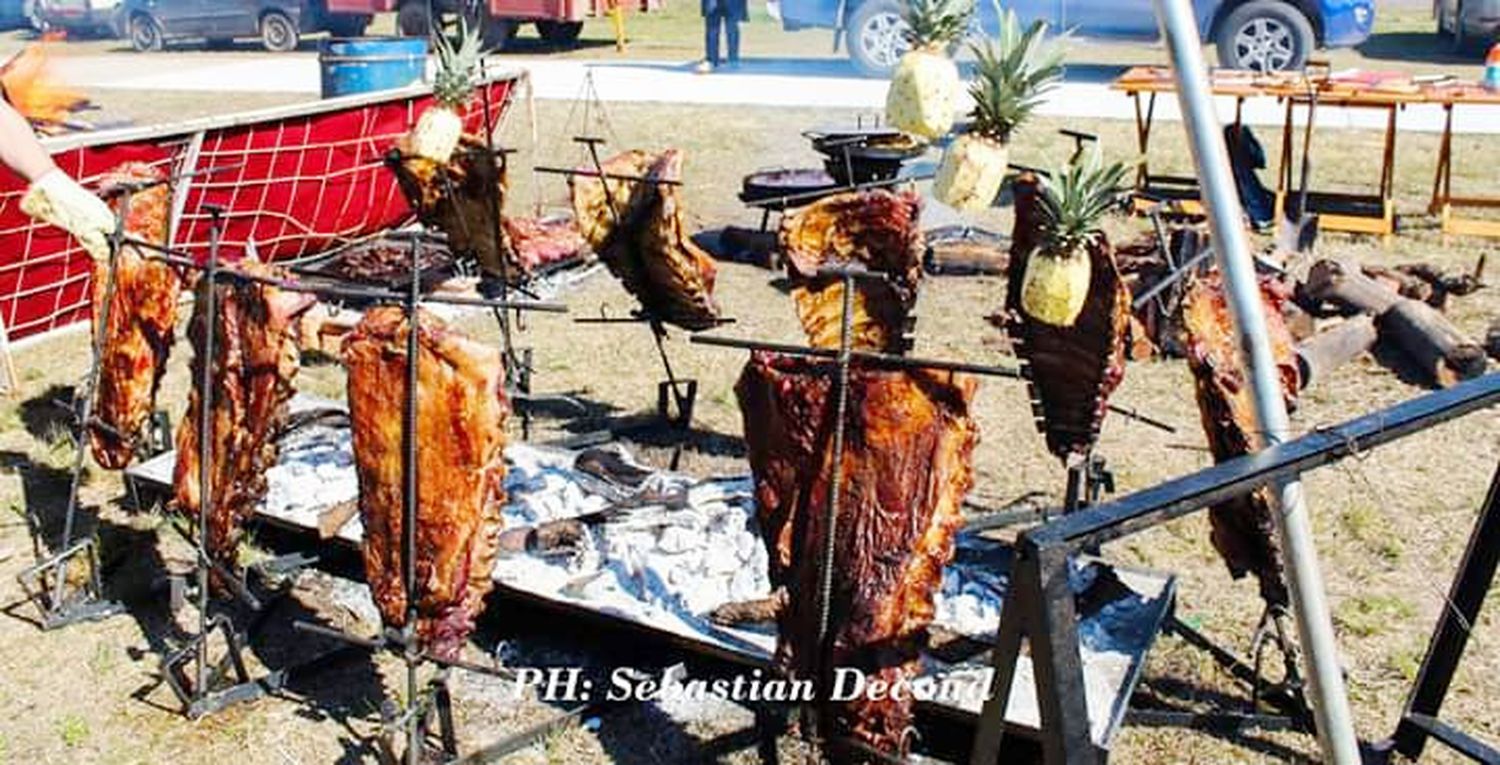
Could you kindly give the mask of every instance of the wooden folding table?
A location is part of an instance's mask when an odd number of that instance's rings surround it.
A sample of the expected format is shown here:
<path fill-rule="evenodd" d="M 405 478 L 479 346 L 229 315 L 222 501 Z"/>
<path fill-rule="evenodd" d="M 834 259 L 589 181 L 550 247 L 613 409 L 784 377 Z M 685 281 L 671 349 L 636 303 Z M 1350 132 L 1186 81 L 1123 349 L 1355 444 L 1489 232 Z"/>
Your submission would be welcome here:
<path fill-rule="evenodd" d="M 1315 97 L 1307 88 L 1275 87 L 1264 89 L 1263 93 L 1285 99 L 1286 106 L 1282 137 L 1282 151 L 1276 194 L 1276 218 L 1280 220 L 1284 212 L 1302 193 L 1298 170 L 1301 165 L 1294 163 L 1294 117 L 1298 105 L 1308 109 L 1308 119 L 1314 123 L 1306 132 L 1302 149 L 1304 159 L 1311 148 L 1311 134 L 1316 130 L 1316 110 L 1312 105 L 1316 97 L 1318 110 L 1324 107 L 1382 111 L 1387 114 L 1378 185 L 1374 194 L 1309 191 L 1307 203 L 1308 209 L 1318 214 L 1320 229 L 1377 234 L 1388 240 L 1395 230 L 1394 185 L 1394 168 L 1398 111 L 1407 104 L 1425 102 L 1425 96 L 1420 93 L 1348 88 L 1336 83 L 1319 88 Z"/>
<path fill-rule="evenodd" d="M 1491 91 L 1472 84 L 1430 87 L 1426 92 L 1428 103 L 1440 104 L 1445 109 L 1445 120 L 1429 212 L 1440 217 L 1443 235 L 1500 236 L 1500 219 L 1465 218 L 1455 214 L 1455 208 L 1500 208 L 1500 197 L 1453 196 L 1451 186 L 1452 177 L 1454 112 L 1458 104 L 1471 104 L 1500 106 L 1500 92 Z"/>

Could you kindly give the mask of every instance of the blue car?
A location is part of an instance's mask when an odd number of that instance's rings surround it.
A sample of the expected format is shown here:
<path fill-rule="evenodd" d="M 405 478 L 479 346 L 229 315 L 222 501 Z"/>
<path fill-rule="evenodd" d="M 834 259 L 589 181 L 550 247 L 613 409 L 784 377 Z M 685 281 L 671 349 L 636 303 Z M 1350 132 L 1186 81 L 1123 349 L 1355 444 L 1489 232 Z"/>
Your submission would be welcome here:
<path fill-rule="evenodd" d="M 1293 70 L 1303 67 L 1312 51 L 1320 47 L 1351 47 L 1364 41 L 1372 31 L 1375 18 L 1375 0 L 1193 0 L 1203 40 L 1216 44 L 1220 66 L 1264 71 Z M 871 76 L 887 76 L 906 49 L 905 24 L 901 18 L 903 0 L 769 0 L 770 15 L 779 18 L 785 29 L 828 28 L 836 30 L 835 45 L 842 41 L 852 61 L 861 72 Z M 1080 36 L 1116 39 L 1156 40 L 1159 34 L 1152 0 L 1001 0 L 1003 7 L 1015 10 L 1024 24 L 1040 19 L 1056 29 L 1070 29 Z M 980 28 L 992 34 L 999 26 L 994 7 L 989 0 L 977 0 Z"/>

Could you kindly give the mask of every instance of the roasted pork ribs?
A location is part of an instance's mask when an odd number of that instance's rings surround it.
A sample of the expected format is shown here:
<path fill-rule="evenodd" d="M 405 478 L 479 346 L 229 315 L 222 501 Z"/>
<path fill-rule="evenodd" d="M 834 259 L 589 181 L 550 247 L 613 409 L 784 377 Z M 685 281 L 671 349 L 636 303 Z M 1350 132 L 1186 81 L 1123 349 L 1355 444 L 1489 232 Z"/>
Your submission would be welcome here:
<path fill-rule="evenodd" d="M 1026 271 L 1027 260 L 1035 254 L 1038 245 L 1037 180 L 1025 175 L 1015 183 L 1015 217 L 1005 310 L 1001 320 L 1028 372 L 1028 385 L 1038 428 L 1044 434 L 1049 452 L 1064 460 L 1087 454 L 1097 441 L 1110 396 L 1124 377 L 1131 300 L 1120 278 L 1109 242 L 1097 237 L 1090 246 L 1091 282 L 1083 310 L 1072 327 L 1062 327 L 1031 319 L 1020 304 L 1021 281 Z"/>
<path fill-rule="evenodd" d="M 571 197 L 578 229 L 615 276 L 639 302 L 649 318 L 691 330 L 706 329 L 716 325 L 720 312 L 712 297 L 717 268 L 712 258 L 690 238 L 684 227 L 680 196 L 675 185 L 570 175 Z M 656 157 L 639 151 L 626 152 L 602 163 L 606 174 L 673 181 L 681 181 L 683 154 L 671 148 Z"/>
<path fill-rule="evenodd" d="M 293 381 L 301 363 L 295 337 L 298 317 L 316 302 L 311 296 L 245 280 L 224 279 L 217 286 L 217 322 L 207 327 L 206 304 L 207 280 L 200 280 L 189 336 L 195 351 L 191 374 L 196 382 L 207 363 L 213 385 L 210 418 L 209 471 L 212 501 L 205 522 L 208 534 L 208 556 L 229 571 L 237 570 L 238 547 L 243 525 L 267 492 L 266 471 L 275 464 L 279 453 L 278 438 L 287 418 L 287 404 L 294 393 Z M 176 510 L 196 520 L 201 512 L 199 417 L 205 403 L 198 385 L 190 393 L 188 411 L 179 424 L 176 436 L 177 459 L 174 474 Z M 234 267 L 241 272 L 266 276 L 281 276 L 279 269 L 246 258 Z M 208 333 L 213 332 L 213 358 L 203 353 Z"/>
<path fill-rule="evenodd" d="M 517 256 L 502 221 L 504 201 L 508 186 L 503 155 L 494 155 L 483 142 L 466 134 L 447 165 L 441 166 L 425 158 L 399 153 L 392 156 L 390 164 L 409 203 L 421 221 L 446 235 L 450 249 L 456 254 L 473 257 L 488 274 L 515 284 L 525 280 L 530 272 Z"/>
<path fill-rule="evenodd" d="M 771 583 L 789 594 L 778 616 L 777 666 L 794 677 L 813 680 L 823 695 L 829 691 L 834 666 L 863 670 L 872 681 L 912 681 L 920 669 L 919 654 L 934 614 L 934 596 L 954 549 L 954 537 L 962 523 L 961 501 L 973 483 L 971 457 L 978 435 L 969 409 L 977 385 L 971 377 L 920 370 L 883 370 L 856 363 L 849 374 L 847 431 L 839 486 L 828 641 L 819 645 L 820 561 L 829 530 L 825 526 L 832 476 L 836 364 L 756 352 L 736 385 L 752 467 L 760 528 L 769 548 Z M 865 698 L 821 704 L 820 732 L 835 763 L 861 762 L 865 758 L 837 741 L 844 736 L 887 753 L 905 754 L 912 721 L 910 696 L 902 700 Z"/>
<path fill-rule="evenodd" d="M 499 351 L 469 339 L 434 316 L 418 312 L 417 471 L 415 629 L 424 649 L 439 658 L 457 658 L 490 589 L 504 498 L 504 426 L 510 408 L 503 392 L 503 362 Z M 408 603 L 404 586 L 403 526 L 404 448 L 408 323 L 401 308 L 384 307 L 370 310 L 344 343 L 344 358 L 348 371 L 348 399 L 360 493 L 359 508 L 364 528 L 363 553 L 367 580 L 385 625 L 400 629 L 407 624 Z"/>
<path fill-rule="evenodd" d="M 177 306 L 182 284 L 181 276 L 174 267 L 150 258 L 135 245 L 125 245 L 116 255 L 115 283 L 107 327 L 101 327 L 109 276 L 107 263 L 95 263 L 91 285 L 96 338 L 103 332 L 98 379 L 89 436 L 92 454 L 100 466 L 107 469 L 124 469 L 132 459 L 141 433 L 155 405 L 155 398 L 174 338 Z M 124 225 L 127 236 L 161 246 L 166 246 L 170 190 L 164 183 L 131 195 Z M 161 179 L 162 172 L 148 165 L 130 162 L 105 176 L 103 185 Z"/>
<path fill-rule="evenodd" d="M 1194 377 L 1199 410 L 1212 455 L 1218 463 L 1258 450 L 1265 443 L 1258 430 L 1248 374 L 1241 362 L 1238 340 L 1218 273 L 1191 282 L 1182 309 L 1188 348 L 1188 363 Z M 1211 507 L 1212 542 L 1236 579 L 1248 573 L 1256 574 L 1262 596 L 1270 606 L 1286 606 L 1288 602 L 1281 551 L 1276 533 L 1272 498 L 1267 487 Z M 1263 279 L 1261 287 L 1267 326 L 1285 398 L 1290 409 L 1299 388 L 1299 373 L 1294 344 L 1283 319 L 1282 305 L 1287 298 L 1274 283 Z"/>
<path fill-rule="evenodd" d="M 908 349 L 909 316 L 916 303 L 918 283 L 922 274 L 923 239 L 920 227 L 920 198 L 915 194 L 875 190 L 838 194 L 816 202 L 784 220 L 778 240 L 794 285 L 792 294 L 800 320 L 813 347 L 830 348 L 839 347 L 843 309 L 843 280 L 838 276 L 820 272 L 831 267 L 858 266 L 887 276 L 884 280 L 856 279 L 851 334 L 855 348 L 899 353 Z"/>

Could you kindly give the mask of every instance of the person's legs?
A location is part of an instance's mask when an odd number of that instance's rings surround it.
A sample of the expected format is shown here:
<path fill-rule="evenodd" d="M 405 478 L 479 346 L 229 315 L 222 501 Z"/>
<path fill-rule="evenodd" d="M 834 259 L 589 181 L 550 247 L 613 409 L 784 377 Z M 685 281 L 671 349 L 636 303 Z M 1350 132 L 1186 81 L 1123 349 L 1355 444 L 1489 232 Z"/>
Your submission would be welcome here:
<path fill-rule="evenodd" d="M 726 27 L 728 50 L 728 63 L 732 66 L 737 66 L 739 62 L 739 56 L 740 28 L 738 20 L 725 14 L 724 19 L 724 23 Z"/>
<path fill-rule="evenodd" d="M 717 66 L 719 62 L 719 37 L 722 15 L 717 9 L 705 16 L 705 45 L 706 53 L 705 60 L 712 66 Z"/>

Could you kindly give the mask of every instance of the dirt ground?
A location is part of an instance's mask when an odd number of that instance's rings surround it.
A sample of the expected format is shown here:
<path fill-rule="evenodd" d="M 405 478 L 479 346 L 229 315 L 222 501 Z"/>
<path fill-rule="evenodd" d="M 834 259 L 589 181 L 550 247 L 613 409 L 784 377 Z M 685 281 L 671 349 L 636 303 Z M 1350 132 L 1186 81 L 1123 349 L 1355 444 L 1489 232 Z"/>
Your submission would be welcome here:
<path fill-rule="evenodd" d="M 46 634 L 35 628 L 13 577 L 33 561 L 23 513 L 27 508 L 55 522 L 65 498 L 71 448 L 57 399 L 78 382 L 87 358 L 85 334 L 73 334 L 33 347 L 17 357 L 24 389 L 0 406 L 0 506 L 11 510 L 0 530 L 0 598 L 12 618 L 0 617 L 0 705 L 16 711 L 0 722 L 0 762 L 352 763 L 369 761 L 382 691 L 404 695 L 395 660 L 358 658 L 293 680 L 290 692 L 195 722 L 185 721 L 158 677 L 160 656 L 194 625 L 168 614 L 162 576 L 187 569 L 192 558 L 164 517 L 123 509 L 117 476 L 90 468 L 84 496 L 97 525 L 110 592 L 130 605 L 129 616 Z M 1370 742 L 1390 734 L 1500 451 L 1497 414 L 1489 410 L 1308 476 L 1306 487 L 1360 736 Z M 611 105 L 602 132 L 618 147 L 681 146 L 688 154 L 686 202 L 694 229 L 758 221 L 733 198 L 744 173 L 766 166 L 815 164 L 816 157 L 797 133 L 808 125 L 854 118 L 846 112 Z M 578 326 L 569 316 L 529 316 L 518 343 L 536 349 L 538 391 L 567 392 L 599 405 L 590 422 L 543 421 L 539 438 L 563 434 L 649 410 L 659 374 L 648 332 L 638 326 Z M 505 761 L 533 763 L 755 762 L 754 749 L 722 754 L 751 718 L 740 708 L 711 709 L 685 720 L 650 704 L 605 713 L 589 728 L 571 727 Z M 1132 364 L 1114 400 L 1178 427 L 1171 435 L 1116 416 L 1107 421 L 1101 443 L 1122 495 L 1208 465 L 1188 372 L 1179 360 Z M 1261 608 L 1253 583 L 1231 580 L 1209 543 L 1202 514 L 1118 541 L 1103 550 L 1111 560 L 1177 573 L 1181 617 L 1239 651 L 1246 651 Z M 994 507 L 1034 489 L 1060 495 L 1065 475 L 1035 432 L 1021 384 L 986 379 L 979 394 L 975 503 Z M 667 655 L 627 651 L 622 642 L 502 601 L 469 648 L 474 661 L 496 654 L 511 665 L 649 666 Z M 1475 239 L 1445 244 L 1422 215 L 1437 139 L 1403 135 L 1397 178 L 1406 231 L 1389 245 L 1363 238 L 1325 235 L 1320 252 L 1386 264 L 1424 260 L 1463 270 L 1493 247 Z M 337 555 L 297 584 L 249 651 L 253 667 L 279 667 L 317 655 L 332 645 L 289 632 L 298 617 L 370 633 L 376 626 L 351 598 L 358 562 Z M 743 472 L 740 416 L 731 388 L 745 357 L 741 352 L 695 346 L 674 333 L 668 347 L 681 374 L 700 380 L 697 432 L 682 466 L 697 475 Z M 999 333 L 982 318 L 1003 302 L 1002 279 L 949 277 L 927 280 L 918 306 L 918 354 L 1005 364 Z M 1317 754 L 1313 738 L 1295 733 L 1190 732 L 1126 726 L 1113 744 L 1115 763 L 1306 761 Z M 1162 638 L 1151 654 L 1136 705 L 1198 708 L 1243 702 L 1246 692 L 1202 654 L 1174 638 Z M 1304 432 L 1422 394 L 1423 388 L 1371 357 L 1346 366 L 1304 395 L 1293 423 Z M 1443 716 L 1490 741 L 1500 740 L 1500 626 L 1494 599 L 1479 622 Z M 770 284 L 775 275 L 747 265 L 724 264 L 716 294 L 734 324 L 724 334 L 797 342 L 801 339 L 788 298 Z M 519 732 L 549 713 L 539 702 L 512 702 L 499 682 L 464 674 L 454 683 L 464 744 L 474 747 Z M 516 167 L 577 161 L 569 136 L 585 128 L 570 104 L 538 103 L 539 140 L 533 145 L 523 111 L 514 114 L 503 139 L 521 150 Z M 1358 185 L 1380 143 L 1373 133 L 1341 132 L 1322 136 L 1318 180 Z M 626 314 L 634 304 L 614 280 L 601 273 L 562 296 L 574 315 Z M 1041 121 L 1018 138 L 1016 161 L 1046 165 L 1065 158 L 1068 142 L 1052 132 L 1062 123 Z M 1449 315 L 1465 332 L 1479 336 L 1500 309 L 1500 293 L 1491 288 L 1455 301 Z M 562 202 L 561 179 L 514 172 L 511 210 Z M 159 402 L 177 420 L 186 406 L 188 352 L 179 341 Z M 297 380 L 302 390 L 342 397 L 342 372 L 324 363 L 306 367 Z M 1130 124 L 1102 122 L 1069 126 L 1097 131 L 1112 157 L 1135 153 Z M 1491 187 L 1490 162 L 1459 165 L 1460 185 Z M 1187 167 L 1163 129 L 1158 168 Z M 261 531 L 250 555 L 285 549 L 285 540 Z M 463 323 L 475 335 L 494 339 L 493 321 L 478 316 Z M 1005 231 L 1009 215 L 995 210 L 980 223 Z M 1112 223 L 1117 239 L 1141 228 L 1138 221 Z M 1464 139 L 1458 151 L 1476 157 L 1484 139 Z M 664 450 L 639 443 L 644 458 L 661 462 Z M 1455 761 L 1434 747 L 1423 762 Z"/>

